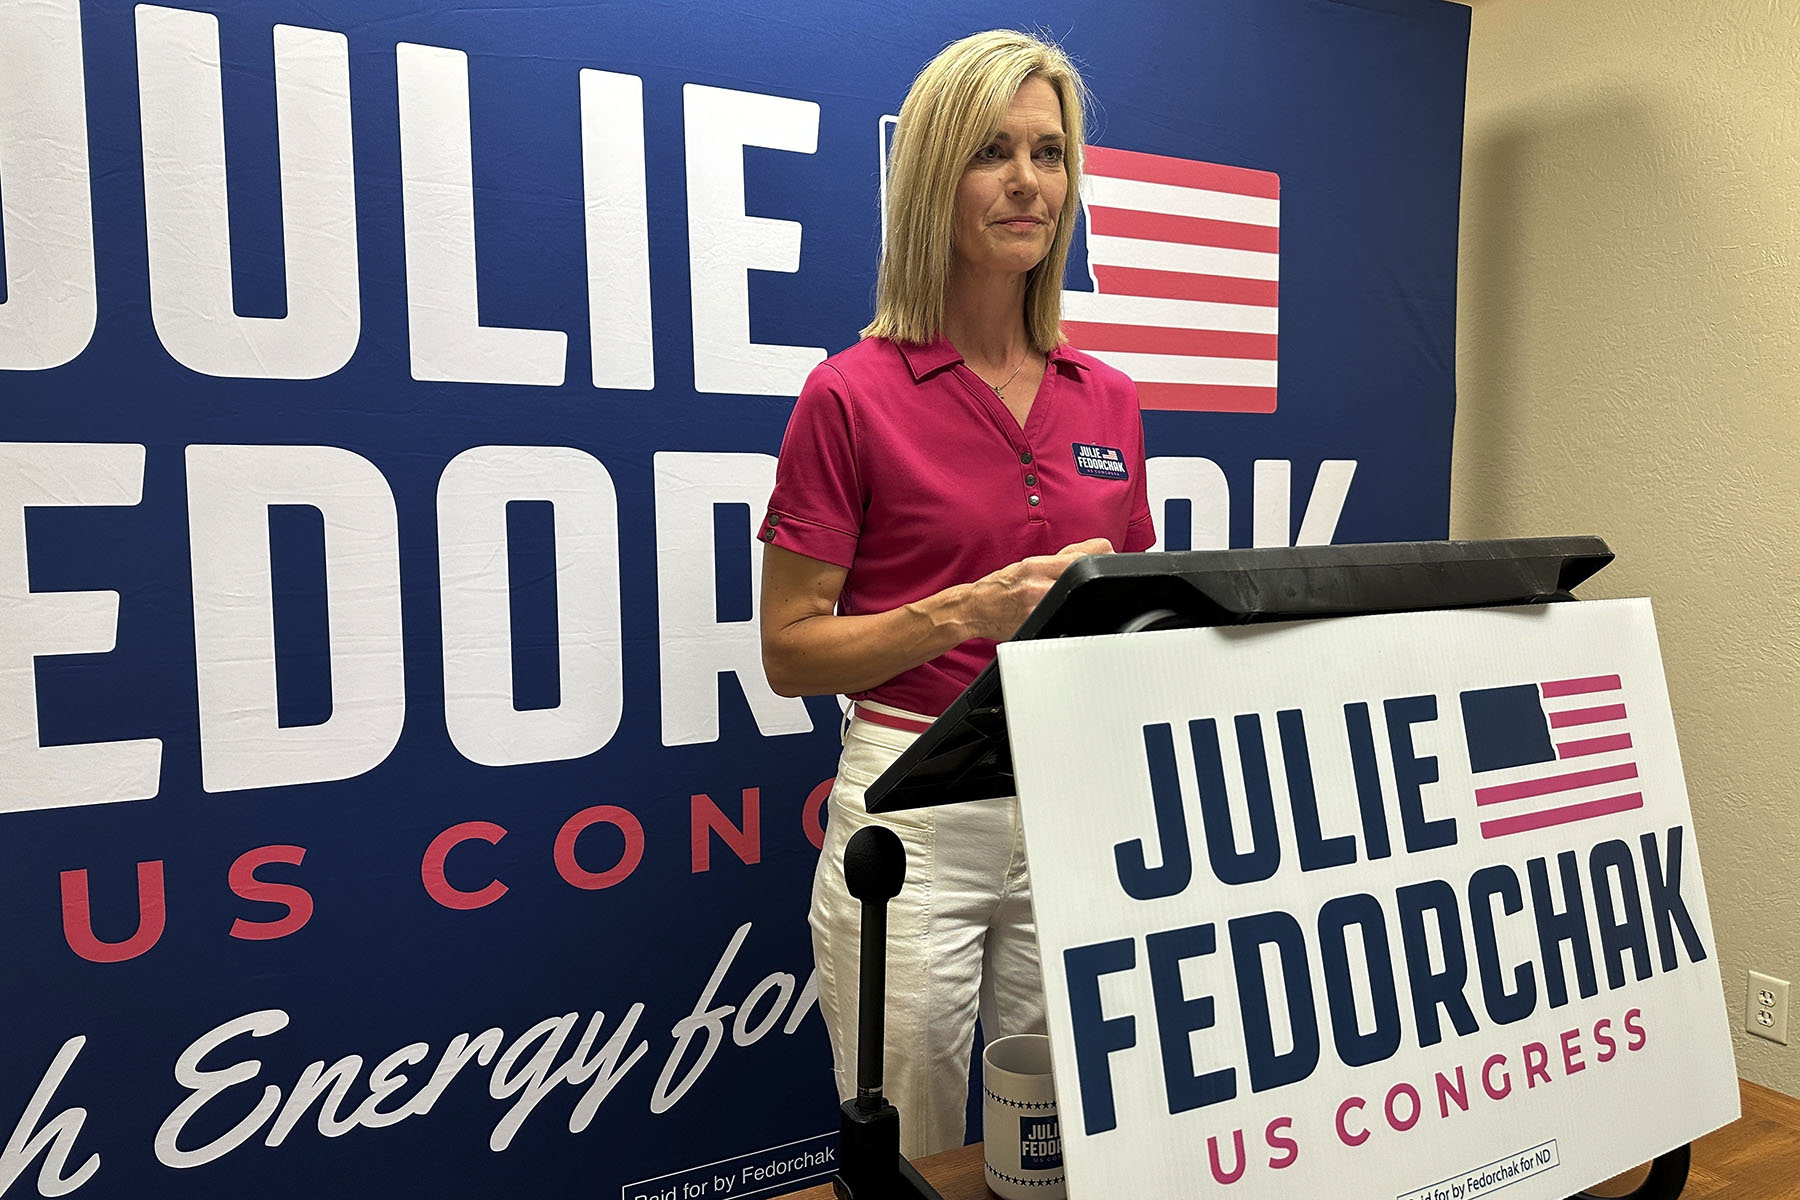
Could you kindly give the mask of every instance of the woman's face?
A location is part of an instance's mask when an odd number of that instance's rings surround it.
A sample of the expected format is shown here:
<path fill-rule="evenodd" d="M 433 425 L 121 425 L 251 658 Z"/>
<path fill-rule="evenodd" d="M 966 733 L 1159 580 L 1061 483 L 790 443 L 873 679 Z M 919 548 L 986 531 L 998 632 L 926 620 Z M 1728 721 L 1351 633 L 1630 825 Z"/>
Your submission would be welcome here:
<path fill-rule="evenodd" d="M 1064 166 L 1065 141 L 1060 102 L 1052 85 L 1040 78 L 1030 78 L 1017 89 L 996 135 L 971 159 L 956 188 L 953 215 L 953 256 L 957 269 L 979 273 L 1023 274 L 1044 259 L 1051 246 L 1068 184 Z"/>

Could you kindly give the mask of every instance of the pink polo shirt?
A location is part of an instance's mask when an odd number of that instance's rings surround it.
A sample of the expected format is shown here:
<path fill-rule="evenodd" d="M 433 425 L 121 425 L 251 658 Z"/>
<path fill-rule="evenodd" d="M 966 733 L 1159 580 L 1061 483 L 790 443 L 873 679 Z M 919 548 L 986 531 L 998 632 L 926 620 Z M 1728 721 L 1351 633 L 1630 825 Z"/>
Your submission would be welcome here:
<path fill-rule="evenodd" d="M 1052 350 L 1042 385 L 1022 430 L 1002 401 L 966 365 L 947 339 L 915 346 L 871 337 L 826 360 L 812 372 L 800 393 L 784 437 L 773 495 L 759 535 L 767 543 L 848 569 L 837 608 L 845 616 L 886 611 L 987 574 L 1028 556 L 1052 554 L 1071 543 L 1104 536 L 1120 551 L 1145 551 L 1155 540 L 1145 485 L 1142 425 L 1135 387 L 1124 374 L 1067 345 Z M 994 641 L 975 638 L 856 697 L 927 715 L 939 715 L 994 656 Z"/>

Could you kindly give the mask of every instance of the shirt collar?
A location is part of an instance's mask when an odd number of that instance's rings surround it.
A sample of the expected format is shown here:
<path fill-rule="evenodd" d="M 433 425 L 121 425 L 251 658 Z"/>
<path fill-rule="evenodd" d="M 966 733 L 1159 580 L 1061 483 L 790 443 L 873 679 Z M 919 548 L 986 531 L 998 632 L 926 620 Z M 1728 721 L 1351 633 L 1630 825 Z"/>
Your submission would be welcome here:
<path fill-rule="evenodd" d="M 934 340 L 924 343 L 896 343 L 916 382 L 922 381 L 929 376 L 947 367 L 963 361 L 962 357 L 948 339 L 940 334 Z"/>
<path fill-rule="evenodd" d="M 928 343 L 895 343 L 917 383 L 929 376 L 950 366 L 965 361 L 948 339 L 940 334 Z M 1089 364 L 1072 354 L 1067 343 L 1059 343 L 1047 356 L 1048 362 L 1063 367 L 1087 368 Z"/>

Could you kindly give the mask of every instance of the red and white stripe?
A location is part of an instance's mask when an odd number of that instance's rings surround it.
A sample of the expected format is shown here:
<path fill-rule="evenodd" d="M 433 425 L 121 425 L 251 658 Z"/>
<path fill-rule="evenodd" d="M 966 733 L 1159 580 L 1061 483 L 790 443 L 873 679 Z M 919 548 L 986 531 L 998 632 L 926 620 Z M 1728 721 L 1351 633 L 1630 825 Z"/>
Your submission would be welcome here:
<path fill-rule="evenodd" d="M 1474 799 L 1482 814 L 1481 832 L 1485 839 L 1634 810 L 1644 804 L 1619 676 L 1609 675 L 1549 681 L 1538 686 L 1557 760 L 1482 774 Z"/>
<path fill-rule="evenodd" d="M 1064 332 L 1073 345 L 1128 373 L 1136 383 L 1144 409 L 1272 413 L 1276 405 L 1278 309 L 1279 177 L 1274 173 L 1090 145 L 1086 150 L 1082 196 L 1088 227 L 1087 250 L 1095 291 L 1063 293 Z"/>
<path fill-rule="evenodd" d="M 910 712 L 868 700 L 854 701 L 854 714 L 856 718 L 875 724 L 916 734 L 925 732 L 932 725 L 933 718 Z"/>

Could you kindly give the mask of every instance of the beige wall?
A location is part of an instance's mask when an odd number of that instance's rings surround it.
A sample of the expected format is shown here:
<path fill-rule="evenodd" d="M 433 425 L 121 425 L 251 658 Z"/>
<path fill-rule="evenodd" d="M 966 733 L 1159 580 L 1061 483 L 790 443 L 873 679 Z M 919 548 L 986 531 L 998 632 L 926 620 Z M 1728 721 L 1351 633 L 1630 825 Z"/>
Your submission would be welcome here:
<path fill-rule="evenodd" d="M 1800 1096 L 1800 1013 L 1790 1017 L 1790 1047 L 1741 1033 L 1748 967 L 1800 982 L 1800 452 L 1800 3 L 1789 0 L 1474 0 L 1463 184 L 1452 533 L 1459 538 L 1598 532 L 1619 557 L 1582 595 L 1653 597 L 1704 863 L 1741 1075 Z"/>

